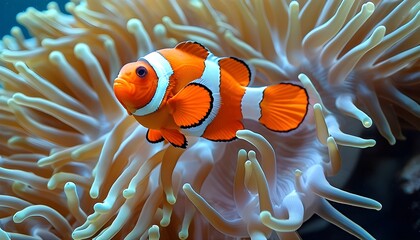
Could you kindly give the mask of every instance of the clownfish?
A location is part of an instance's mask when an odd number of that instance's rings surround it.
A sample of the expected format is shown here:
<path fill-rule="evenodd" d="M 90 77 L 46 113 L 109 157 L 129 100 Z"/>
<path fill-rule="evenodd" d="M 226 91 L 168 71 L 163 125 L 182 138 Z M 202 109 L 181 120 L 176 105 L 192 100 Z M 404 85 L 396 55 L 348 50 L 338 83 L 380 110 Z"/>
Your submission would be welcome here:
<path fill-rule="evenodd" d="M 251 70 L 245 62 L 235 57 L 216 57 L 205 47 L 199 43 L 190 41 L 180 43 L 173 48 L 163 49 L 150 53 L 136 61 L 123 66 L 113 84 L 114 92 L 118 100 L 127 111 L 131 115 L 142 125 L 148 129 L 146 139 L 153 144 L 165 140 L 176 147 L 187 148 L 187 136 L 197 136 L 216 141 L 230 141 L 236 139 L 236 132 L 244 128 L 243 119 L 254 119 L 272 131 L 285 132 L 296 129 L 302 122 L 307 112 L 308 106 L 308 96 L 306 91 L 303 87 L 289 83 L 282 83 L 265 87 L 247 87 L 251 80 Z"/>

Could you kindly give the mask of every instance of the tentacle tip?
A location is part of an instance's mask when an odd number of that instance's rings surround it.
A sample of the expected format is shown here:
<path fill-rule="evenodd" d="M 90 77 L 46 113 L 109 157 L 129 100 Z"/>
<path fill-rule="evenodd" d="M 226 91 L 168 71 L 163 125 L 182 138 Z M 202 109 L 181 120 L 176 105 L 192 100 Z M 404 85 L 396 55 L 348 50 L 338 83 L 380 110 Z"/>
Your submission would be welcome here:
<path fill-rule="evenodd" d="M 18 142 L 21 138 L 17 136 L 13 136 L 7 140 L 7 145 L 11 146 L 12 145 L 16 143 L 18 143 Z"/>
<path fill-rule="evenodd" d="M 228 39 L 232 39 L 233 37 L 233 33 L 229 30 L 225 30 L 224 35 L 225 38 Z"/>
<path fill-rule="evenodd" d="M 289 5 L 289 7 L 290 9 L 295 8 L 299 8 L 299 3 L 296 1 L 292 1 Z"/>
<path fill-rule="evenodd" d="M 13 98 L 9 98 L 6 102 L 9 107 L 13 109 L 13 106 L 18 104 L 16 102 Z"/>
<path fill-rule="evenodd" d="M 315 103 L 313 107 L 315 111 L 316 110 L 322 110 L 322 105 L 319 103 Z"/>
<path fill-rule="evenodd" d="M 84 43 L 79 43 L 74 47 L 74 51 L 75 55 L 79 58 L 82 58 L 85 53 L 89 51 L 89 49 L 90 49 L 88 45 Z"/>
<path fill-rule="evenodd" d="M 112 207 L 111 205 L 103 203 L 96 203 L 94 206 L 94 210 L 99 213 L 105 213 L 109 211 Z"/>
<path fill-rule="evenodd" d="M 380 211 L 382 208 L 382 204 L 375 200 L 368 198 L 367 199 L 364 203 L 365 204 L 363 204 L 359 206 L 367 209 L 372 209 L 378 211 Z"/>
<path fill-rule="evenodd" d="M 376 33 L 382 38 L 383 38 L 386 32 L 386 27 L 382 25 L 378 26 L 374 31 L 374 33 Z"/>
<path fill-rule="evenodd" d="M 165 227 L 169 226 L 170 222 L 170 218 L 168 217 L 163 216 L 160 222 L 160 226 Z"/>
<path fill-rule="evenodd" d="M 362 123 L 365 128 L 370 128 L 372 125 L 372 120 L 370 118 L 366 118 L 362 120 Z"/>
<path fill-rule="evenodd" d="M 389 144 L 391 145 L 395 145 L 396 144 L 396 140 L 394 136 L 393 135 L 387 138 Z"/>
<path fill-rule="evenodd" d="M 366 2 L 368 3 L 363 4 L 363 8 L 364 7 L 369 11 L 374 11 L 375 7 L 374 3 L 370 2 Z"/>
<path fill-rule="evenodd" d="M 166 197 L 167 202 L 172 205 L 174 205 L 176 202 L 176 197 L 172 194 L 174 193 L 168 193 Z"/>
<path fill-rule="evenodd" d="M 70 13 L 74 11 L 75 5 L 76 7 L 75 3 L 71 2 L 67 2 L 64 6 L 64 9 L 68 12 Z"/>
<path fill-rule="evenodd" d="M 72 236 L 72 238 L 73 240 L 77 240 L 82 239 L 82 237 L 78 231 L 74 231 L 71 236 Z"/>
<path fill-rule="evenodd" d="M 77 150 L 74 150 L 71 154 L 70 156 L 72 158 L 70 159 L 77 160 L 81 157 L 81 151 Z"/>
<path fill-rule="evenodd" d="M 372 139 L 364 139 L 364 141 L 360 142 L 361 143 L 357 146 L 360 148 L 365 148 L 372 147 L 376 145 L 376 140 Z"/>
<path fill-rule="evenodd" d="M 127 30 L 131 32 L 132 33 L 137 30 L 138 30 L 141 25 L 141 21 L 140 20 L 136 18 L 134 18 L 130 19 L 127 23 Z"/>
<path fill-rule="evenodd" d="M 71 191 L 76 189 L 76 185 L 72 182 L 66 182 L 64 186 L 64 191 Z"/>
<path fill-rule="evenodd" d="M 26 65 L 23 61 L 18 61 L 14 63 L 14 67 L 20 72 L 21 72 L 28 67 Z"/>
<path fill-rule="evenodd" d="M 298 76 L 298 79 L 302 81 L 303 80 L 307 80 L 308 78 L 306 74 L 302 73 L 301 72 Z"/>
<path fill-rule="evenodd" d="M 252 164 L 253 163 L 249 160 L 247 160 L 244 164 L 245 168 L 249 168 L 247 169 L 245 170 L 251 170 Z"/>
<path fill-rule="evenodd" d="M 63 59 L 64 56 L 63 55 L 60 51 L 52 51 L 49 55 L 49 59 L 51 63 L 55 63 L 55 64 L 59 62 L 62 58 Z"/>
<path fill-rule="evenodd" d="M 57 182 L 52 178 L 48 181 L 47 186 L 47 188 L 50 190 L 54 190 L 56 187 L 57 186 Z"/>
<path fill-rule="evenodd" d="M 260 218 L 263 223 L 265 223 L 270 220 L 272 216 L 270 212 L 268 211 L 261 211 L 260 214 Z"/>
<path fill-rule="evenodd" d="M 14 101 L 19 102 L 20 100 L 20 102 L 24 101 L 28 99 L 23 93 L 17 92 L 12 95 L 13 100 L 16 100 Z"/>
<path fill-rule="evenodd" d="M 124 198 L 128 199 L 132 197 L 133 197 L 136 192 L 136 191 L 137 190 L 128 188 L 124 190 L 123 189 L 123 194 Z"/>
<path fill-rule="evenodd" d="M 16 212 L 13 216 L 13 220 L 15 223 L 19 223 L 23 222 L 25 215 L 24 217 L 24 213 L 21 212 L 23 211 L 20 211 Z"/>
<path fill-rule="evenodd" d="M 247 155 L 247 151 L 245 149 L 241 149 L 238 151 L 238 155 L 243 156 L 243 155 Z"/>
<path fill-rule="evenodd" d="M 150 227 L 148 231 L 149 239 L 158 239 L 160 238 L 159 227 L 160 226 L 154 225 L 151 227 Z"/>
<path fill-rule="evenodd" d="M 166 32 L 166 27 L 162 24 L 158 23 L 160 24 L 156 24 L 153 29 L 153 32 L 159 35 L 165 34 Z"/>
<path fill-rule="evenodd" d="M 374 206 L 374 209 L 378 211 L 380 211 L 382 208 L 382 204 L 378 202 L 376 202 L 376 206 Z"/>
<path fill-rule="evenodd" d="M 94 199 L 95 199 L 97 198 L 99 194 L 99 190 L 95 188 L 91 188 L 89 192 L 90 197 Z"/>
<path fill-rule="evenodd" d="M 22 33 L 22 32 L 21 28 L 17 26 L 13 26 L 10 31 L 13 35 Z"/>
<path fill-rule="evenodd" d="M 168 16 L 163 16 L 162 18 L 162 22 L 165 23 L 172 23 L 172 21 L 170 17 Z"/>
<path fill-rule="evenodd" d="M 181 230 L 178 235 L 179 239 L 183 240 L 187 239 L 189 235 L 188 232 L 189 231 Z"/>
<path fill-rule="evenodd" d="M 185 183 L 182 188 L 184 192 L 189 191 L 193 190 L 192 189 L 191 185 L 189 183 Z"/>
<path fill-rule="evenodd" d="M 238 130 L 236 133 L 236 137 L 240 138 L 244 138 L 242 137 L 250 133 L 250 130 L 244 129 L 242 130 Z"/>
<path fill-rule="evenodd" d="M 37 161 L 37 165 L 40 167 L 44 167 L 48 165 L 49 165 L 49 160 L 51 160 L 47 157 L 48 158 L 42 158 Z"/>
<path fill-rule="evenodd" d="M 376 140 L 372 139 L 369 139 L 368 143 L 369 145 L 367 146 L 372 147 L 376 145 Z"/>
<path fill-rule="evenodd" d="M 86 221 L 91 222 L 96 221 L 100 215 L 101 214 L 94 212 L 96 213 L 90 214 L 92 215 L 87 216 Z M 77 231 L 79 228 L 82 229 L 83 229 L 83 225 L 81 226 L 80 226 L 77 228 L 76 229 Z M 82 230 L 79 230 L 79 232 L 80 231 Z"/>
<path fill-rule="evenodd" d="M 248 158 L 251 159 L 256 159 L 256 152 L 252 150 L 251 149 L 248 153 Z"/>

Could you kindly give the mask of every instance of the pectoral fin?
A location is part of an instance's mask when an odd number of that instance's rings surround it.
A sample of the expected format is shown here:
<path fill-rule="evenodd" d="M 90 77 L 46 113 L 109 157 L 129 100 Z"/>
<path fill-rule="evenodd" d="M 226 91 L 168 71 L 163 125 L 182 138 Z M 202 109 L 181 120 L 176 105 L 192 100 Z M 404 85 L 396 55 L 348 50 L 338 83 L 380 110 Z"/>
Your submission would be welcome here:
<path fill-rule="evenodd" d="M 160 130 L 150 129 L 148 129 L 146 136 L 147 141 L 151 143 L 156 143 L 160 142 L 164 140 L 163 136 Z"/>
<path fill-rule="evenodd" d="M 162 129 L 160 130 L 163 136 L 163 138 L 176 147 L 185 148 L 187 147 L 188 143 L 185 136 L 182 133 L 175 129 Z"/>
<path fill-rule="evenodd" d="M 213 99 L 211 91 L 205 85 L 198 83 L 190 83 L 179 92 L 172 98 L 168 100 L 168 103 L 172 113 L 175 122 L 179 127 L 184 128 L 189 128 L 198 126 L 207 118 L 211 111 L 213 104 Z"/>

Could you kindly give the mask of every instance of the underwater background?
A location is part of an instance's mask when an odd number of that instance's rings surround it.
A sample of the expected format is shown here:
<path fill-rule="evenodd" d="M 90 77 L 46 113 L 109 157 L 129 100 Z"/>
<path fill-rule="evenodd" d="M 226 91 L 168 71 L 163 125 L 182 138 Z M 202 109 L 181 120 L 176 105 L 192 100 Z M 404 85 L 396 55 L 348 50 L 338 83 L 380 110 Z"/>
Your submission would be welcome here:
<path fill-rule="evenodd" d="M 5 0 L 0 2 L 0 37 L 10 33 L 10 29 L 14 26 L 18 24 L 16 20 L 16 16 L 19 12 L 23 12 L 25 10 L 29 7 L 37 8 L 38 10 L 45 9 L 47 4 L 51 1 L 48 0 Z M 69 0 L 58 0 L 54 2 L 59 4 L 61 10 L 64 10 L 64 4 Z M 22 28 L 26 36 L 28 36 L 26 29 Z M 18 26 L 22 27 L 21 25 Z"/>
<path fill-rule="evenodd" d="M 342 213 L 366 229 L 378 239 L 420 239 L 420 190 L 410 194 L 406 194 L 401 186 L 405 183 L 400 177 L 404 167 L 412 157 L 420 154 L 420 138 L 417 130 L 405 130 L 406 141 L 398 141 L 393 147 L 373 128 L 364 131 L 361 137 L 376 140 L 377 142 L 375 147 L 363 149 L 357 166 L 348 182 L 343 188 L 343 190 L 369 197 L 380 202 L 384 207 L 378 212 L 371 212 L 364 209 L 331 203 Z M 0 5 L 0 36 L 10 34 L 10 29 L 17 24 L 15 15 L 29 7 L 33 7 L 39 10 L 45 9 L 50 0 L 13 0 L 7 1 L 1 0 Z M 319 217 L 315 216 L 299 230 L 303 239 L 307 240 L 314 239 L 355 239 L 353 236 L 325 221 L 318 221 Z M 314 227 L 318 225 L 328 225 L 319 231 L 312 231 L 308 229 L 310 225 Z M 66 0 L 56 0 L 63 12 Z M 23 29 L 26 36 L 30 35 Z"/>

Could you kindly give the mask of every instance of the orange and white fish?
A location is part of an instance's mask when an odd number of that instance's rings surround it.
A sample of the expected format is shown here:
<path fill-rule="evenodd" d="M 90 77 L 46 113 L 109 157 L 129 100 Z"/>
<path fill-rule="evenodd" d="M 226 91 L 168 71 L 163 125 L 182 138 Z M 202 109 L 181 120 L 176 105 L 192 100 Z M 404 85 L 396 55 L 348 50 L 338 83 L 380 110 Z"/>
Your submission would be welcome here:
<path fill-rule="evenodd" d="M 188 41 L 179 43 L 175 48 L 158 50 L 147 55 L 135 62 L 129 63 L 123 66 L 113 86 L 116 97 L 128 112 L 133 115 L 138 122 L 148 129 L 146 138 L 150 143 L 155 143 L 165 140 L 177 147 L 186 148 L 187 144 L 186 136 L 198 136 L 215 141 L 230 141 L 236 138 L 236 132 L 244 128 L 243 119 L 252 119 L 258 121 L 272 131 L 284 132 L 296 129 L 303 120 L 307 112 L 308 104 L 308 96 L 304 88 L 290 83 L 282 83 L 266 87 L 247 87 L 251 79 L 251 72 L 245 61 L 232 57 L 217 58 L 206 47 L 196 42 Z"/>

